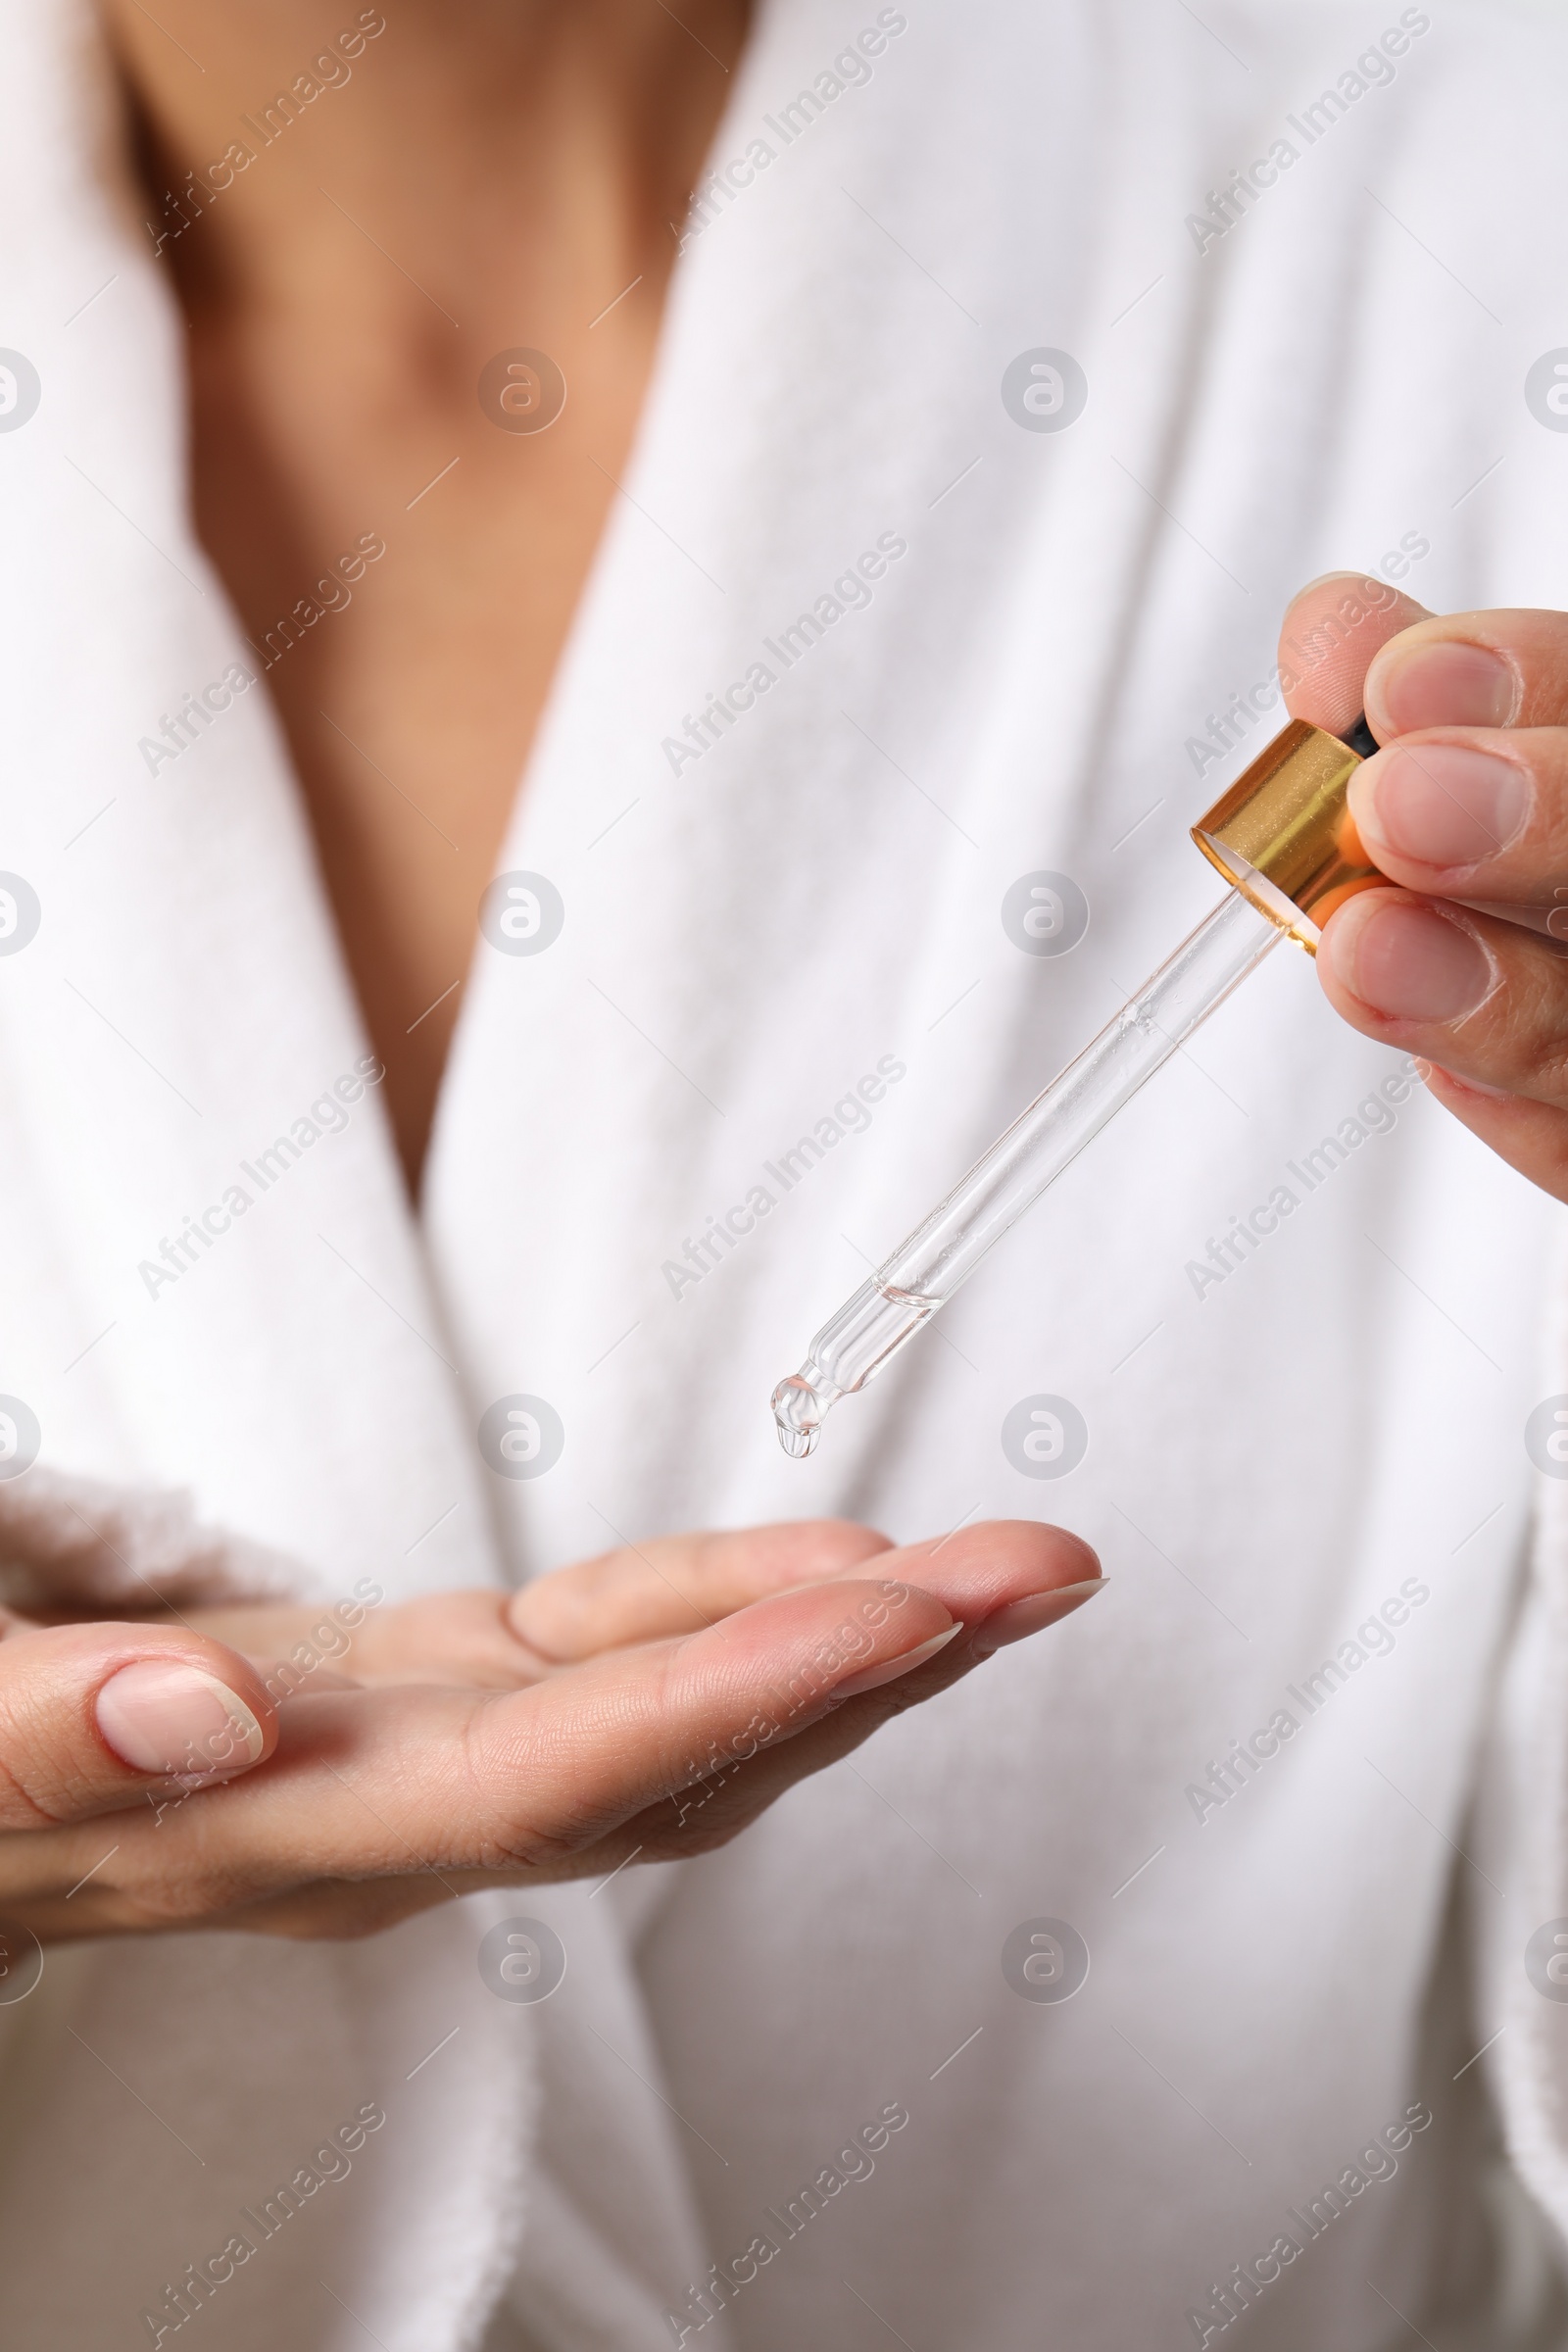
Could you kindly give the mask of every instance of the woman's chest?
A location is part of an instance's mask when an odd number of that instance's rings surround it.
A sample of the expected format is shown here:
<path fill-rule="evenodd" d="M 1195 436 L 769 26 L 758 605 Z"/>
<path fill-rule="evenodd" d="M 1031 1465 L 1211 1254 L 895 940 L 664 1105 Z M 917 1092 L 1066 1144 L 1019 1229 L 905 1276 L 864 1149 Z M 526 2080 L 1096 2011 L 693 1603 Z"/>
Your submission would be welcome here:
<path fill-rule="evenodd" d="M 410 1180 L 417 1174 L 472 943 L 475 916 L 635 427 L 652 355 L 652 331 L 635 318 L 602 351 L 551 334 L 566 365 L 538 349 L 421 356 L 418 338 L 366 350 L 346 319 L 342 333 L 192 339 L 193 490 L 198 530 L 237 609 L 254 663 L 286 732 L 342 941 L 372 1038 L 388 1069 L 388 1101 Z"/>

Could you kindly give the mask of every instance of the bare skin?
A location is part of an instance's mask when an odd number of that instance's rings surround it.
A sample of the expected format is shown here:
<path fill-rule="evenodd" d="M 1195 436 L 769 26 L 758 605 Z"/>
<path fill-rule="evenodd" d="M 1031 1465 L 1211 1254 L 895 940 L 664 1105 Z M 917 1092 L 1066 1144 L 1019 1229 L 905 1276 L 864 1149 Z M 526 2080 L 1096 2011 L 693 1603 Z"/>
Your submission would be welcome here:
<path fill-rule="evenodd" d="M 747 0 L 683 0 L 679 23 L 654 0 L 481 0 L 455 19 L 437 0 L 409 0 L 349 61 L 332 37 L 357 15 L 310 0 L 170 0 L 150 16 L 129 0 L 106 0 L 106 14 L 141 127 L 147 217 L 169 226 L 161 200 L 243 142 L 255 155 L 160 254 L 187 321 L 196 525 L 260 657 L 276 703 L 309 808 L 338 926 L 373 1043 L 411 1193 L 416 1193 L 482 892 L 491 873 L 567 630 L 626 463 L 649 379 L 687 197 L 714 131 L 746 31 Z M 537 434 L 508 431 L 481 410 L 476 386 L 494 355 L 542 349 L 563 370 L 568 395 L 558 420 Z M 264 146 L 262 111 L 323 54 L 339 86 L 325 87 Z M 316 593 L 366 535 L 386 543 L 356 579 Z M 292 644 L 276 628 L 302 598 L 332 607 Z"/>
<path fill-rule="evenodd" d="M 271 1659 L 319 1619 L 306 1609 L 215 1613 L 206 1625 L 32 1627 L 0 1612 L 0 1943 L 19 1926 L 40 1939 L 206 1928 L 333 1939 L 364 1936 L 466 1890 L 607 1875 L 625 1862 L 696 1855 L 729 1839 L 795 1782 L 849 1753 L 892 1715 L 946 1689 L 1000 1648 L 1059 1620 L 1098 1590 L 1095 1556 L 1073 1537 L 1026 1522 L 994 1524 L 896 1551 L 873 1530 L 830 1522 L 655 1542 L 540 1580 L 520 1592 L 436 1596 L 375 1618 L 336 1668 L 323 1666 L 278 1708 L 268 1693 Z M 194 1668 L 233 1696 L 200 1746 L 157 1769 L 125 1760 L 124 1681 L 155 1665 Z M 218 1637 L 261 1644 L 254 1661 Z"/>
<path fill-rule="evenodd" d="M 1348 601 L 1362 612 L 1336 657 L 1306 670 L 1288 699 L 1294 715 L 1341 728 L 1363 707 L 1381 748 L 1351 781 L 1350 806 L 1363 844 L 1392 886 L 1355 897 L 1326 926 L 1316 965 L 1328 1000 L 1358 1030 L 1425 1058 L 1432 1094 L 1524 1177 L 1568 1201 L 1568 956 L 1561 942 L 1568 937 L 1568 613 L 1542 609 L 1432 614 L 1409 599 L 1347 573 L 1314 584 L 1292 604 L 1281 640 L 1284 662 Z"/>

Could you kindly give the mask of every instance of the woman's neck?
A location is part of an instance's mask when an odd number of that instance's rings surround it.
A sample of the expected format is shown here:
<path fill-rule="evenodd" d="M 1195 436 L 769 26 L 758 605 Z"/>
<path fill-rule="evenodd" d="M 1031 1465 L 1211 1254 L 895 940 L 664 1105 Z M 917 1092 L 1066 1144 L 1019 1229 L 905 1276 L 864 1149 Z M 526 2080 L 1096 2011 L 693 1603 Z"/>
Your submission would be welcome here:
<path fill-rule="evenodd" d="M 403 0 L 389 20 L 381 8 L 343 9 L 344 24 L 329 27 L 316 0 L 169 0 L 156 23 L 131 0 L 105 0 L 106 17 L 142 115 L 152 234 L 164 237 L 189 305 L 329 306 L 335 318 L 356 290 L 368 324 L 381 325 L 394 302 L 417 318 L 421 299 L 468 328 L 506 309 L 529 221 L 549 221 L 535 257 L 557 282 L 581 289 L 583 268 L 612 276 L 624 265 L 648 267 L 671 247 L 746 25 L 738 0 L 691 0 L 688 30 L 653 0 L 467 0 L 458 20 L 442 0 Z M 406 276 L 398 287 L 367 272 L 355 289 L 334 267 L 332 206 L 368 221 Z"/>

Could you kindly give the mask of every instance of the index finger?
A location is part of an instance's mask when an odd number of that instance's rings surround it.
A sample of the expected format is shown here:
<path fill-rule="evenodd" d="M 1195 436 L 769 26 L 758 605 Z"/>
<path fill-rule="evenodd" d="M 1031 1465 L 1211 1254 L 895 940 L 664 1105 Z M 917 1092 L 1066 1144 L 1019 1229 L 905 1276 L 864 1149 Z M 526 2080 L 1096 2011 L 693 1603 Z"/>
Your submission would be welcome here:
<path fill-rule="evenodd" d="M 1368 673 L 1383 647 L 1414 625 L 1432 618 L 1427 609 L 1376 577 L 1348 571 L 1328 574 L 1298 592 L 1287 610 L 1279 640 L 1281 685 L 1290 715 L 1332 733 L 1343 734 L 1364 710 L 1381 743 L 1387 734 L 1366 703 Z"/>
<path fill-rule="evenodd" d="M 550 1665 L 571 1664 L 620 1646 L 697 1631 L 775 1592 L 853 1573 L 891 1547 L 888 1537 L 847 1521 L 819 1520 L 659 1538 L 622 1545 L 596 1558 L 537 1579 L 513 1596 L 506 1611 L 513 1633 Z"/>
<path fill-rule="evenodd" d="M 902 1579 L 938 1597 L 969 1626 L 1004 1607 L 1095 1575 L 1099 1566 L 1086 1545 L 1062 1530 L 1027 1521 L 983 1523 L 893 1549 L 886 1537 L 856 1523 L 825 1520 L 652 1540 L 537 1580 L 514 1596 L 507 1610 L 514 1632 L 552 1665 L 571 1664 L 621 1646 L 697 1630 L 782 1590 L 861 1577 L 874 1558 L 878 1574 Z"/>

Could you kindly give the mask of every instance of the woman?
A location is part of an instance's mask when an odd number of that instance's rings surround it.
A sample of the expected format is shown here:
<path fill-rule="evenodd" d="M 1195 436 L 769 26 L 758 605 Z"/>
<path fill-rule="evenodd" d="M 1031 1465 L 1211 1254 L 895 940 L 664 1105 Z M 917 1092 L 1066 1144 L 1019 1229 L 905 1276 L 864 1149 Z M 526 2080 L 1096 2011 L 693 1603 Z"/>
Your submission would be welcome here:
<path fill-rule="evenodd" d="M 19 545 L 17 876 L 7 1037 L 15 1393 L 49 1444 L 11 1491 L 36 1604 L 113 1606 L 142 1576 L 192 1627 L 22 1633 L 66 1696 L 45 1810 L 86 1820 L 19 1834 L 47 1936 L 165 1922 L 284 1927 L 299 1943 L 223 1936 L 62 1946 L 11 2016 L 0 2262 L 18 2342 L 209 2331 L 220 2343 L 777 2344 L 1214 2341 L 1242 2320 L 1271 2345 L 1555 2341 L 1556 2008 L 1520 1958 L 1561 1904 L 1550 1612 L 1511 1636 L 1530 1482 L 1518 1429 L 1561 1382 L 1532 1361 L 1548 1224 L 1524 1176 L 1556 1188 L 1555 962 L 1498 923 L 1365 902 L 1329 931 L 1320 969 L 1363 1049 L 1282 956 L 1061 1190 L 990 1278 L 796 1469 L 775 1455 L 760 1404 L 815 1323 L 1207 903 L 1183 828 L 1279 708 L 1418 743 L 1365 777 L 1357 809 L 1387 872 L 1418 893 L 1549 909 L 1550 822 L 1510 844 L 1482 888 L 1450 803 L 1505 840 L 1502 802 L 1422 748 L 1430 728 L 1556 788 L 1555 615 L 1422 617 L 1416 603 L 1552 602 L 1553 409 L 1518 389 L 1553 339 L 1517 247 L 1563 72 L 1555 33 L 1327 14 L 943 13 L 606 7 L 317 19 L 189 4 L 12 27 L 32 243 L 16 278 Z M 1035 1510 L 1040 1468 L 1074 1477 L 1072 1517 L 1113 1545 L 1125 1596 L 820 1779 L 720 1856 L 639 1877 L 650 1851 L 686 1856 L 982 1648 L 1067 1606 L 1091 1566 L 1068 1541 L 970 1524 Z M 170 1790 L 146 1669 L 169 1651 L 229 1691 L 196 1760 L 238 1784 Z M 868 1585 L 879 1540 L 849 1527 L 651 1550 L 647 1530 L 789 1520 L 809 1509 L 958 1531 Z M 1045 956 L 996 919 L 1014 882 L 1068 875 L 1093 917 Z M 348 1622 L 325 1607 L 510 1582 L 624 1544 L 566 1581 Z M 1089 1442 L 1052 1462 L 997 1445 L 1009 1411 L 1069 1402 Z M 521 1811 L 530 1870 L 592 1868 L 581 1889 L 426 1906 L 515 1864 Z M 808 1586 L 689 1642 L 691 1689 L 641 1648 L 789 1582 Z M 836 1679 L 911 1669 L 818 1723 L 795 1642 Z M 1434 640 L 1500 649 L 1509 696 L 1465 674 L 1420 675 Z M 1410 1095 L 1391 1046 L 1457 1072 L 1432 1088 L 1500 1157 Z M 1323 584 L 1270 636 L 1296 580 L 1370 550 L 1375 578 Z M 314 1597 L 304 1619 L 238 1611 L 270 1583 Z M 185 1486 L 223 1541 L 158 1513 Z M 1463 95 L 1464 173 L 1439 135 Z M 321 1937 L 426 1913 L 342 1951 Z M 126 1836 L 138 1764 L 161 1785 Z"/>

